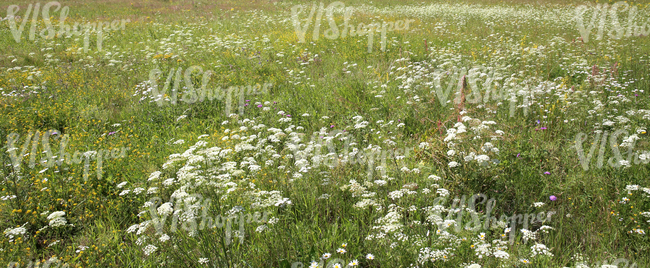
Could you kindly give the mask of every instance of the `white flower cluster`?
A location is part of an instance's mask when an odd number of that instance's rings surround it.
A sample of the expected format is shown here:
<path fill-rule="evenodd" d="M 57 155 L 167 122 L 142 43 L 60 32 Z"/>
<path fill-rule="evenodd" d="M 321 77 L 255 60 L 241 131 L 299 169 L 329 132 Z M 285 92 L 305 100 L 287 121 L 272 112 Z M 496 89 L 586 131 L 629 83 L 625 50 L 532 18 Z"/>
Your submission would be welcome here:
<path fill-rule="evenodd" d="M 50 214 L 47 218 L 49 220 L 49 226 L 52 227 L 56 227 L 63 226 L 68 223 L 64 217 L 66 213 L 63 211 L 58 211 Z"/>
<path fill-rule="evenodd" d="M 24 226 L 27 224 L 24 225 L 19 227 L 13 228 L 9 228 L 5 229 L 4 234 L 11 240 L 9 241 L 13 241 L 14 237 L 21 236 L 25 234 L 27 230 Z"/>
<path fill-rule="evenodd" d="M 532 257 L 534 257 L 537 255 L 543 255 L 550 256 L 554 256 L 547 247 L 543 244 L 536 243 L 536 244 L 531 247 L 532 254 L 531 252 Z"/>
<path fill-rule="evenodd" d="M 381 166 L 376 154 L 385 153 L 379 145 L 372 145 L 362 148 L 351 138 L 356 134 L 348 132 L 328 132 L 328 128 L 324 127 L 312 137 L 311 141 L 305 141 L 306 133 L 296 132 L 305 128 L 293 125 L 285 125 L 281 128 L 268 127 L 253 120 L 234 118 L 222 124 L 226 128 L 221 137 L 214 135 L 200 135 L 198 141 L 183 152 L 170 155 L 168 159 L 162 166 L 162 170 L 152 172 L 146 181 L 147 185 L 134 185 L 127 187 L 127 182 L 120 183 L 118 187 L 122 196 L 171 192 L 171 198 L 177 200 L 176 204 L 171 202 L 163 203 L 155 209 L 152 218 L 130 227 L 127 231 L 138 235 L 137 244 L 142 246 L 146 256 L 162 248 L 150 241 L 177 241 L 172 233 L 157 233 L 160 237 L 152 239 L 150 229 L 162 225 L 165 218 L 170 216 L 178 219 L 181 225 L 199 221 L 202 204 L 195 197 L 195 193 L 209 189 L 219 196 L 220 203 L 225 204 L 237 201 L 237 206 L 242 206 L 254 210 L 259 210 L 271 207 L 285 207 L 294 205 L 292 200 L 282 195 L 281 191 L 260 189 L 259 183 L 275 183 L 274 178 L 264 177 L 269 172 L 286 172 L 289 177 L 288 184 L 307 177 L 329 167 L 320 165 L 325 161 L 347 163 L 377 161 L 377 170 L 389 172 L 398 172 L 397 168 Z M 354 207 L 360 209 L 372 208 L 383 211 L 383 206 L 370 187 L 377 187 L 388 184 L 394 178 L 385 176 L 375 184 L 369 181 L 359 183 L 353 180 L 341 189 L 351 191 L 353 196 L 364 198 L 355 203 Z M 402 131 L 391 121 L 387 123 L 381 122 L 378 130 L 371 128 L 373 124 L 358 116 L 353 118 L 354 125 L 345 128 L 362 131 L 369 130 L 383 138 L 384 143 L 394 147 L 397 143 L 393 139 Z M 391 232 L 400 228 L 399 224 L 388 217 L 381 222 L 383 231 Z M 417 187 L 406 186 L 392 194 L 397 199 L 403 196 L 416 194 Z M 345 153 L 341 154 L 331 153 L 325 154 L 320 151 L 337 145 L 345 145 Z M 263 232 L 280 219 L 273 218 L 267 222 L 254 228 L 258 232 Z M 143 218 L 151 214 L 149 209 L 155 203 L 148 201 L 138 215 Z M 290 120 L 282 110 L 277 115 L 283 117 L 282 124 L 290 124 Z M 394 151 L 395 159 L 404 159 L 403 152 Z M 420 168 L 407 169 L 410 174 L 420 174 Z M 209 137 L 213 137 L 220 146 L 210 146 L 211 141 Z M 321 199 L 328 199 L 330 194 L 322 194 Z"/>
<path fill-rule="evenodd" d="M 448 165 L 451 169 L 462 165 L 460 163 L 461 158 L 465 163 L 469 163 L 475 161 L 481 166 L 489 166 L 491 159 L 490 155 L 498 156 L 499 150 L 492 142 L 486 142 L 481 145 L 479 149 L 473 149 L 471 144 L 477 140 L 481 141 L 482 137 L 492 137 L 492 141 L 496 140 L 505 133 L 499 129 L 493 133 L 489 132 L 490 126 L 497 123 L 493 121 L 482 121 L 478 119 L 473 119 L 468 116 L 463 116 L 463 122 L 458 122 L 451 128 L 447 129 L 447 134 L 444 139 L 448 148 L 447 155 L 450 160 Z M 465 123 L 469 123 L 471 132 L 468 132 Z M 494 160 L 493 163 L 499 163 Z"/>

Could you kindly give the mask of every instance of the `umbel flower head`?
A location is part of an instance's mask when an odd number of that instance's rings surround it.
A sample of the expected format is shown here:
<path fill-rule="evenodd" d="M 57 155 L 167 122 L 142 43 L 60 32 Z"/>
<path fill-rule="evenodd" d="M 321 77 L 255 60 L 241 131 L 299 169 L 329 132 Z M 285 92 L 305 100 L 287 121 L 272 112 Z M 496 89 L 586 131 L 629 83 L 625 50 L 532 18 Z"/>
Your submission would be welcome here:
<path fill-rule="evenodd" d="M 15 228 L 7 228 L 4 232 L 5 235 L 12 240 L 16 236 L 21 236 L 25 234 L 27 230 L 24 228 L 24 224 L 23 226 Z"/>
<path fill-rule="evenodd" d="M 66 223 L 67 225 L 67 220 L 64 218 L 65 214 L 65 212 L 63 211 L 58 211 L 51 213 L 47 218 L 49 221 L 50 219 L 49 226 L 51 227 L 55 227 L 64 226 Z"/>

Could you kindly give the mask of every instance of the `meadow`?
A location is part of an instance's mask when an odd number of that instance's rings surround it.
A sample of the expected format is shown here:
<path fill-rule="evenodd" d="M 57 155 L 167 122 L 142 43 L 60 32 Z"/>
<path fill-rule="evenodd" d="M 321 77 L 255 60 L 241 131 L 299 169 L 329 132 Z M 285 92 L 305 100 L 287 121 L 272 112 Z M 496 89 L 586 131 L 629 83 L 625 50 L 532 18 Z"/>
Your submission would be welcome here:
<path fill-rule="evenodd" d="M 555 0 L 374 1 L 232 0 L 117 0 L 41 2 L 14 0 L 0 2 L 0 179 L 0 266 L 17 267 L 630 267 L 650 267 L 650 140 L 647 133 L 650 117 L 650 4 L 643 2 Z"/>

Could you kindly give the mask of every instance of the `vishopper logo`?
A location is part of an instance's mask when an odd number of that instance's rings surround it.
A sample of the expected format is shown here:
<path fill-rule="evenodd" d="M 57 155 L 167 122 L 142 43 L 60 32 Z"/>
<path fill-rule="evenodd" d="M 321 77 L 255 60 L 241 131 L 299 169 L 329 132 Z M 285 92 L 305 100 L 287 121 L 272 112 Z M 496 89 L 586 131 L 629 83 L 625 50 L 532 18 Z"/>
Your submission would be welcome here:
<path fill-rule="evenodd" d="M 115 148 L 111 150 L 100 149 L 99 152 L 95 151 L 89 151 L 82 153 L 77 150 L 72 154 L 66 153 L 69 138 L 67 134 L 61 136 L 59 131 L 55 130 L 50 130 L 43 133 L 41 138 L 41 132 L 37 131 L 28 133 L 23 144 L 21 149 L 15 146 L 20 141 L 20 135 L 16 133 L 12 133 L 7 136 L 7 151 L 12 161 L 12 166 L 17 173 L 21 173 L 21 164 L 25 156 L 29 155 L 29 169 L 36 167 L 36 159 L 39 151 L 38 150 L 39 136 L 41 139 L 44 155 L 39 161 L 40 165 L 46 169 L 40 172 L 44 172 L 55 165 L 60 166 L 64 163 L 68 165 L 75 164 L 80 164 L 84 159 L 85 161 L 83 177 L 86 182 L 89 176 L 90 160 L 96 160 L 96 172 L 98 180 L 102 178 L 102 172 L 103 161 L 109 159 L 124 158 L 130 147 Z M 50 146 L 50 136 L 60 140 L 60 149 L 57 156 L 53 150 L 53 146 Z M 27 153 L 31 141 L 31 151 Z"/>
<path fill-rule="evenodd" d="M 165 234 L 165 227 L 168 216 L 172 216 L 170 228 L 167 230 L 171 233 L 177 232 L 179 223 L 181 229 L 188 232 L 190 236 L 197 235 L 197 230 L 203 230 L 206 228 L 225 228 L 225 244 L 230 245 L 233 239 L 233 234 L 239 239 L 239 243 L 242 244 L 245 237 L 245 223 L 267 223 L 270 212 L 266 211 L 263 214 L 259 212 L 243 214 L 244 208 L 240 207 L 233 208 L 228 215 L 218 215 L 214 217 L 208 215 L 211 204 L 211 199 L 203 199 L 203 196 L 199 194 L 191 194 L 184 197 L 176 199 L 175 206 L 173 195 L 168 203 L 163 203 L 161 198 L 157 197 L 153 198 L 148 202 L 151 221 L 155 228 L 156 232 L 160 235 Z M 197 221 L 199 213 L 199 208 L 201 211 L 201 220 L 200 225 Z M 239 228 L 235 231 L 233 227 Z"/>
<path fill-rule="evenodd" d="M 208 88 L 208 84 L 211 76 L 214 72 L 210 70 L 205 71 L 199 66 L 191 66 L 183 72 L 181 66 L 177 69 L 171 68 L 162 87 L 162 92 L 159 88 L 158 81 L 163 73 L 160 69 L 154 69 L 149 72 L 149 82 L 154 99 L 159 106 L 163 106 L 167 100 L 173 105 L 177 104 L 181 81 L 185 84 L 181 100 L 188 104 L 192 104 L 198 101 L 203 102 L 206 98 L 210 101 L 215 99 L 224 101 L 226 106 L 225 111 L 226 116 L 230 115 L 232 99 L 234 95 L 238 98 L 239 112 L 242 116 L 246 105 L 244 96 L 248 95 L 267 94 L 272 84 L 266 82 L 262 87 L 260 84 L 245 86 L 230 86 L 227 90 L 220 87 L 212 88 Z M 193 76 L 194 72 L 201 76 L 201 88 L 195 87 Z M 171 85 L 172 87 L 170 93 L 170 97 L 166 97 Z"/>
<path fill-rule="evenodd" d="M 617 130 L 612 133 L 608 130 L 602 131 L 596 131 L 594 139 L 589 148 L 589 153 L 585 156 L 585 151 L 583 148 L 583 144 L 588 138 L 586 133 L 580 133 L 575 136 L 575 146 L 579 159 L 581 165 L 585 171 L 589 170 L 595 150 L 600 146 L 596 167 L 599 169 L 603 167 L 604 156 L 607 149 L 607 139 L 609 135 L 609 146 L 614 156 L 609 158 L 607 162 L 612 168 L 626 167 L 630 167 L 632 163 L 637 164 L 643 163 L 647 165 L 650 161 L 650 151 L 638 152 L 633 151 L 636 141 L 640 139 L 638 134 L 646 134 L 645 129 L 639 129 L 636 134 L 629 135 L 628 130 Z M 620 147 L 627 148 L 627 158 L 623 158 L 619 149 Z M 622 136 L 622 142 L 619 146 L 618 140 Z"/>
<path fill-rule="evenodd" d="M 47 2 L 40 13 L 46 28 L 41 30 L 39 35 L 44 39 L 52 39 L 58 36 L 63 36 L 65 33 L 68 37 L 82 35 L 82 30 L 84 33 L 84 53 L 88 52 L 90 33 L 94 31 L 97 35 L 97 47 L 98 51 L 102 51 L 102 45 L 104 36 L 104 32 L 121 30 L 125 30 L 125 24 L 131 19 L 121 20 L 115 20 L 111 22 L 98 22 L 88 23 L 81 25 L 77 22 L 71 27 L 65 23 L 69 12 L 69 7 L 65 6 L 63 8 L 59 2 Z M 10 5 L 7 10 L 7 14 L 6 19 L 8 23 L 15 41 L 20 44 L 22 34 L 31 14 L 32 15 L 29 36 L 29 40 L 34 42 L 37 31 L 38 21 L 38 17 L 40 9 L 40 3 L 33 4 L 29 4 L 23 17 L 16 16 L 20 9 L 19 5 Z M 50 10 L 54 7 L 54 13 L 60 10 L 59 25 L 59 31 L 57 32 L 50 19 Z M 16 18 L 19 17 L 21 21 L 17 23 Z"/>
<path fill-rule="evenodd" d="M 468 70 L 466 67 L 459 68 L 455 66 L 448 70 L 436 69 L 432 73 L 433 81 L 424 84 L 434 89 L 430 93 L 435 93 L 439 101 L 441 106 L 445 106 L 452 101 L 449 98 L 453 88 L 456 87 L 454 104 L 460 104 L 462 95 L 466 91 L 468 86 L 472 89 L 471 94 L 467 95 L 466 99 L 468 103 L 476 104 L 481 102 L 486 103 L 491 100 L 503 100 L 507 95 L 507 91 L 502 90 L 497 92 L 496 80 L 500 80 L 499 74 L 483 66 L 479 65 Z M 447 86 L 443 91 L 445 85 Z"/>
<path fill-rule="evenodd" d="M 368 53 L 372 52 L 373 48 L 374 38 L 375 33 L 381 33 L 381 50 L 385 52 L 386 46 L 386 35 L 387 31 L 400 30 L 409 30 L 409 24 L 416 21 L 412 19 L 402 20 L 398 20 L 394 22 L 371 23 L 367 25 L 360 23 L 355 26 L 350 24 L 350 20 L 354 12 L 352 7 L 346 7 L 343 2 L 338 1 L 330 3 L 325 9 L 322 1 L 317 8 L 316 3 L 312 3 L 310 12 L 304 23 L 300 22 L 299 16 L 305 9 L 304 5 L 296 5 L 291 8 L 292 15 L 292 19 L 296 34 L 300 43 L 305 43 L 305 35 L 316 13 L 316 17 L 313 30 L 313 40 L 316 41 L 320 38 L 320 27 L 324 11 L 330 28 L 324 31 L 325 38 L 332 40 L 340 37 L 344 38 L 347 36 L 358 36 L 368 35 Z M 342 28 L 339 32 L 339 27 L 334 19 L 334 11 L 343 11 L 344 16 Z M 318 13 L 315 12 L 318 8 Z"/>
<path fill-rule="evenodd" d="M 429 76 L 430 80 L 426 80 L 422 85 L 425 88 L 431 89 L 430 93 L 435 95 L 442 107 L 445 107 L 453 101 L 453 105 L 460 105 L 466 102 L 473 104 L 477 104 L 481 103 L 486 104 L 492 101 L 509 101 L 509 115 L 514 118 L 516 108 L 521 107 L 526 116 L 535 96 L 532 90 L 526 91 L 530 94 L 523 94 L 521 102 L 518 101 L 517 93 L 521 88 L 502 85 L 498 82 L 505 78 L 493 69 L 480 65 L 476 65 L 471 68 L 452 66 L 446 69 L 435 68 Z"/>
<path fill-rule="evenodd" d="M 498 220 L 495 216 L 491 216 L 496 205 L 496 200 L 492 198 L 488 200 L 486 195 L 482 194 L 476 194 L 471 197 L 467 203 L 467 196 L 463 194 L 462 198 L 454 198 L 450 208 L 445 208 L 444 206 L 448 199 L 447 195 L 435 198 L 431 209 L 432 213 L 430 217 L 437 223 L 439 231 L 444 231 L 453 226 L 456 233 L 461 232 L 463 224 L 463 217 L 466 215 L 472 219 L 465 223 L 464 229 L 474 232 L 482 230 L 488 230 L 492 227 L 506 227 L 498 224 L 510 222 L 508 229 L 510 244 L 513 244 L 516 234 L 516 229 L 518 225 L 522 227 L 522 230 L 529 230 L 529 224 L 541 224 L 551 220 L 551 216 L 557 213 L 553 211 L 525 214 L 514 214 L 511 216 L 502 213 Z M 482 224 L 476 208 L 479 203 L 485 206 L 484 222 Z M 442 215 L 444 211 L 448 212 L 444 219 Z M 441 194 L 449 194 L 445 192 Z"/>
<path fill-rule="evenodd" d="M 646 15 L 646 13 L 637 14 L 638 10 L 636 5 L 631 5 L 624 1 L 620 1 L 611 5 L 611 9 L 608 3 L 600 4 L 593 6 L 581 5 L 576 8 L 575 12 L 576 16 L 575 21 L 583 41 L 585 43 L 589 42 L 589 37 L 597 22 L 598 27 L 596 40 L 602 40 L 606 26 L 610 25 L 608 36 L 614 39 L 628 38 L 632 36 L 647 36 L 650 32 L 647 22 L 638 26 L 637 21 L 643 18 L 636 15 Z M 584 16 L 587 10 L 591 10 L 591 19 L 587 25 L 585 25 Z M 628 12 L 627 18 L 623 17 L 623 24 L 619 18 L 619 12 L 623 13 Z M 643 17 L 647 20 L 649 17 Z"/>
<path fill-rule="evenodd" d="M 305 168 L 308 159 L 311 159 L 313 166 L 318 166 L 323 165 L 332 168 L 345 164 L 352 165 L 356 163 L 362 165 L 367 164 L 367 174 L 368 178 L 372 178 L 375 170 L 381 171 L 381 177 L 386 177 L 388 159 L 400 160 L 408 157 L 410 153 L 414 150 L 414 147 L 384 149 L 376 145 L 365 148 L 361 150 L 352 147 L 357 144 L 353 136 L 349 132 L 340 130 L 333 130 L 326 132 L 322 130 L 321 132 L 313 132 L 309 144 L 313 145 L 312 150 L 301 150 L 303 144 L 299 144 L 292 140 L 288 140 L 287 148 L 292 151 L 295 163 L 299 168 Z M 343 141 L 343 150 L 337 153 L 337 149 L 340 145 L 335 144 L 335 140 Z M 326 149 L 326 154 L 322 151 Z"/>

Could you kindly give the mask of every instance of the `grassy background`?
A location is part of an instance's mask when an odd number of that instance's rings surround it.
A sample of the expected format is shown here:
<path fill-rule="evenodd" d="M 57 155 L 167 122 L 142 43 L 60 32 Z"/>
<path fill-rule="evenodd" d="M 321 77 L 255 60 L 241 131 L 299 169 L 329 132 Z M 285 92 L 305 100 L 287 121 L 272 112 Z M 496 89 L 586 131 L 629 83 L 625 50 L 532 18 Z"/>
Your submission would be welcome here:
<path fill-rule="evenodd" d="M 572 146 L 578 132 L 593 133 L 593 124 L 602 122 L 600 117 L 587 118 L 588 104 L 545 112 L 541 110 L 509 118 L 506 105 L 498 107 L 496 115 L 488 115 L 481 108 L 467 107 L 473 112 L 499 122 L 508 136 L 499 148 L 503 157 L 497 169 L 451 171 L 443 161 L 446 152 L 438 124 L 440 119 L 443 131 L 455 124 L 455 111 L 430 104 L 413 109 L 394 99 L 403 95 L 389 66 L 408 67 L 395 59 L 406 58 L 414 62 L 433 59 L 425 50 L 424 39 L 430 50 L 448 48 L 470 60 L 460 63 L 465 66 L 488 61 L 499 47 L 489 35 L 495 32 L 527 49 L 544 44 L 553 36 L 570 41 L 580 35 L 576 30 L 568 31 L 562 26 L 537 24 L 526 20 L 487 26 L 480 17 L 463 18 L 464 25 L 447 16 L 418 18 L 412 30 L 393 34 L 399 42 L 386 52 L 367 53 L 365 37 L 330 40 L 321 37 L 317 42 L 298 43 L 293 30 L 263 23 L 263 13 L 288 19 L 293 2 L 279 1 L 137 1 L 60 1 L 71 9 L 69 21 L 131 19 L 125 30 L 114 32 L 103 44 L 113 55 L 98 52 L 92 41 L 89 55 L 68 48 L 80 49 L 82 42 L 73 38 L 55 39 L 64 45 L 55 47 L 46 40 L 14 42 L 6 21 L 0 25 L 0 67 L 0 89 L 21 92 L 20 96 L 0 98 L 0 134 L 4 146 L 8 133 L 20 133 L 22 142 L 28 132 L 56 129 L 70 136 L 69 152 L 130 147 L 127 158 L 105 161 L 102 181 L 94 178 L 86 182 L 82 180 L 83 165 L 63 165 L 39 174 L 40 168 L 26 169 L 22 180 L 9 175 L 12 167 L 4 165 L 2 196 L 14 194 L 19 197 L 0 203 L 0 229 L 30 223 L 28 240 L 3 241 L 0 263 L 58 256 L 68 263 L 83 267 L 129 266 L 154 267 L 160 263 L 151 258 L 144 258 L 133 237 L 124 230 L 140 221 L 137 215 L 145 199 L 120 196 L 116 185 L 123 181 L 135 184 L 143 181 L 166 161 L 167 157 L 188 147 L 170 145 L 169 140 L 183 139 L 191 145 L 204 133 L 217 143 L 224 134 L 224 104 L 217 101 L 161 107 L 132 96 L 136 85 L 148 79 L 149 71 L 157 66 L 166 74 L 171 69 L 199 65 L 216 73 L 209 82 L 223 86 L 270 82 L 275 84 L 269 95 L 251 97 L 251 102 L 277 101 L 277 108 L 293 115 L 308 113 L 318 116 L 295 119 L 310 133 L 325 124 L 349 126 L 351 116 L 360 115 L 370 122 L 399 119 L 406 124 L 404 134 L 397 138 L 406 145 L 416 146 L 426 140 L 435 145 L 429 150 L 418 150 L 409 163 L 446 175 L 445 188 L 464 194 L 484 193 L 497 199 L 499 215 L 527 212 L 532 202 L 546 201 L 551 194 L 560 199 L 546 207 L 558 213 L 552 225 L 557 230 L 542 239 L 547 246 L 554 249 L 555 258 L 533 262 L 532 267 L 566 266 L 575 252 L 598 259 L 609 257 L 635 259 L 641 268 L 648 264 L 648 239 L 628 235 L 630 220 L 620 221 L 611 212 L 627 213 L 616 201 L 625 194 L 626 184 L 648 185 L 648 165 L 635 165 L 627 169 L 610 168 L 583 170 Z M 406 267 L 418 257 L 411 251 L 396 253 L 363 240 L 378 213 L 360 212 L 349 207 L 351 197 L 343 195 L 325 202 L 315 201 L 326 190 L 317 188 L 320 178 L 271 187 L 287 194 L 296 205 L 289 211 L 278 211 L 283 225 L 265 236 L 251 236 L 243 246 L 235 245 L 223 258 L 243 266 L 258 267 L 287 267 L 296 260 L 305 262 L 347 241 L 352 256 L 372 251 L 378 261 L 367 266 Z M 551 80 L 560 77 L 567 84 L 587 92 L 596 88 L 560 65 L 563 57 L 579 56 L 592 65 L 611 66 L 617 61 L 638 89 L 648 89 L 648 37 L 634 37 L 617 41 L 614 47 L 602 43 L 575 44 L 531 62 L 507 58 L 512 74 L 521 71 Z M 553 4 L 572 7 L 582 2 L 572 1 L 509 1 L 471 0 L 470 5 L 524 8 L 529 4 L 543 10 Z M 176 41 L 175 51 L 185 51 L 173 57 L 153 46 L 179 29 L 192 29 L 193 42 Z M 209 47 L 209 35 L 248 41 L 266 35 L 271 41 L 269 50 L 262 45 Z M 37 227 L 48 224 L 41 212 L 62 210 L 73 227 L 40 233 Z M 364 168 L 340 168 L 332 172 L 332 179 L 343 186 L 350 178 L 364 176 Z M 647 92 L 619 110 L 648 108 Z M 360 70 L 373 65 L 373 72 L 343 73 L 344 62 L 356 62 Z M 296 85 L 285 69 L 301 71 L 311 79 Z M 373 98 L 377 91 L 369 81 L 390 85 L 383 99 Z M 29 80 L 32 71 L 4 71 L 17 66 L 32 66 L 43 74 Z M 271 121 L 271 117 L 249 106 L 245 115 Z M 542 113 L 547 117 L 547 131 L 533 131 Z M 402 182 L 428 183 L 422 176 L 404 175 Z M 440 35 L 432 27 L 443 21 L 449 34 Z M 474 258 L 470 248 L 458 251 L 465 262 Z M 23 89 L 26 85 L 46 86 L 38 94 Z M 384 0 L 371 3 L 381 7 L 393 7 L 397 2 Z M 22 15 L 29 1 L 15 1 Z M 372 21 L 372 15 L 360 14 L 355 21 Z M 149 52 L 160 56 L 157 64 L 145 56 Z M 419 205 L 432 202 L 424 198 L 410 201 Z M 78 245 L 90 246 L 82 254 L 75 252 Z M 422 1 L 405 1 L 398 5 L 419 5 Z M 366 1 L 348 1 L 346 6 L 358 6 Z M 613 91 L 596 96 L 605 102 Z M 188 243 L 183 251 L 191 252 L 196 245 Z M 331 122 L 318 121 L 319 116 L 328 115 Z M 278 172 L 268 174 L 279 180 L 284 175 Z M 220 234 L 206 235 L 205 240 L 218 238 Z M 0 4 L 3 17 L 8 3 Z M 643 121 L 630 123 L 634 126 L 645 126 Z M 445 267 L 458 267 L 458 263 L 447 263 Z M 395 20 L 401 17 L 381 17 L 385 20 Z M 486 262 L 486 267 L 496 267 L 496 263 Z M 184 113 L 187 120 L 175 120 Z M 111 60 L 122 61 L 111 67 Z M 642 142 L 636 148 L 648 148 Z M 22 38 L 29 34 L 27 25 Z M 4 162 L 11 163 L 5 152 Z M 120 129 L 116 135 L 105 134 Z M 60 59 L 54 64 L 48 58 Z M 639 204 L 647 209 L 648 202 Z"/>

